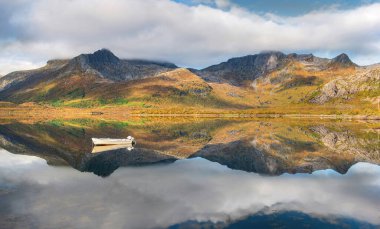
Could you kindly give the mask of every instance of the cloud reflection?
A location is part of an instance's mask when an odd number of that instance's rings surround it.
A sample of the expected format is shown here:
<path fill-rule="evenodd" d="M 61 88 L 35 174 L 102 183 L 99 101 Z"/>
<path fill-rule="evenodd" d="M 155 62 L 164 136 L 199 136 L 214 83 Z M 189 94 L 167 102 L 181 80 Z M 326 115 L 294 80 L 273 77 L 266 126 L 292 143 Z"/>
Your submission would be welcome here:
<path fill-rule="evenodd" d="M 319 171 L 312 174 L 285 175 L 274 177 L 262 176 L 258 174 L 232 170 L 222 165 L 199 158 L 178 161 L 172 164 L 121 168 L 107 178 L 101 178 L 89 173 L 81 173 L 69 167 L 49 167 L 44 160 L 35 157 L 15 155 L 0 150 L 0 188 L 5 189 L 10 186 L 8 194 L 0 196 L 8 199 L 13 215 L 29 215 L 36 219 L 38 226 L 49 228 L 141 228 L 164 227 L 190 220 L 204 221 L 209 220 L 214 222 L 240 218 L 268 208 L 272 211 L 300 211 L 308 214 L 324 216 L 339 216 L 352 218 L 380 225 L 380 167 L 366 163 L 359 163 L 352 167 L 346 175 L 341 175 L 331 170 Z"/>

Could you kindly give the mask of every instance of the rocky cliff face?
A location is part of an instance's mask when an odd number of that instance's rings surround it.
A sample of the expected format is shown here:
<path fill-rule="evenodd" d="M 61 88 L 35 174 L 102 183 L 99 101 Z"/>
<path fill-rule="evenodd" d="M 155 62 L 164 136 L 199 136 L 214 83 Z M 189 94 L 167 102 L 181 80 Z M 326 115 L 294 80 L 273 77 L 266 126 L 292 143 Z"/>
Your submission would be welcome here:
<path fill-rule="evenodd" d="M 339 77 L 336 79 L 334 79 L 323 86 L 310 101 L 314 103 L 322 104 L 331 100 L 335 98 L 342 98 L 348 100 L 352 96 L 358 93 L 371 94 L 379 94 L 380 90 L 380 69 L 375 67 L 370 67 L 368 68 L 362 69 L 348 77 Z"/>
<path fill-rule="evenodd" d="M 258 54 L 235 58 L 230 59 L 226 62 L 211 66 L 204 69 L 197 71 L 193 71 L 197 74 L 209 81 L 221 82 L 225 81 L 230 82 L 237 85 L 246 80 L 253 80 L 260 76 L 280 67 L 285 63 L 286 59 L 286 55 L 280 52 L 266 52 Z"/>

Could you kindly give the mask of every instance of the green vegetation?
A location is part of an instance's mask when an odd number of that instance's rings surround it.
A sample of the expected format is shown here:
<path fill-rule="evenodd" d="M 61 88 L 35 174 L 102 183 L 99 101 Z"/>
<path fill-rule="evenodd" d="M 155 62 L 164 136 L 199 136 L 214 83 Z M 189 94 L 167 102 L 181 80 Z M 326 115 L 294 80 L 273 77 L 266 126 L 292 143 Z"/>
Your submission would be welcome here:
<path fill-rule="evenodd" d="M 319 87 L 318 89 L 313 91 L 307 100 L 309 101 L 317 97 L 321 94 L 320 89 Z"/>
<path fill-rule="evenodd" d="M 58 127 L 64 126 L 64 122 L 61 120 L 53 119 L 55 120 L 50 120 L 46 122 L 47 124 Z"/>
<path fill-rule="evenodd" d="M 136 126 L 144 124 L 144 122 L 142 119 L 140 122 L 132 121 L 125 121 L 103 120 L 89 119 L 83 118 L 79 118 L 81 119 L 60 120 L 56 119 L 45 122 L 46 124 L 57 127 L 61 127 L 65 126 L 67 127 L 71 126 L 75 126 L 83 128 L 103 128 L 108 127 L 113 128 L 122 129 L 131 125 Z"/>
<path fill-rule="evenodd" d="M 99 108 L 99 113 L 106 114 L 118 112 L 133 114 L 224 114 L 245 115 L 268 114 L 319 114 L 324 115 L 328 114 L 335 115 L 347 114 L 356 115 L 379 115 L 375 96 L 380 96 L 380 83 L 376 81 L 367 80 L 360 86 L 363 90 L 340 97 L 330 99 L 322 105 L 311 103 L 310 100 L 321 95 L 321 89 L 325 83 L 330 81 L 338 75 L 344 79 L 356 73 L 351 69 L 336 69 L 336 73 L 329 70 L 315 70 L 307 68 L 301 63 L 288 67 L 284 73 L 283 68 L 257 80 L 253 88 L 251 81 L 245 81 L 240 85 L 225 83 L 208 82 L 187 70 L 180 69 L 166 73 L 162 76 L 137 80 L 130 82 L 115 83 L 109 82 L 100 85 L 90 77 L 68 76 L 62 84 L 62 77 L 49 83 L 43 82 L 36 86 L 34 90 L 27 90 L 11 95 L 9 100 L 19 103 L 26 102 L 36 102 L 42 106 L 38 108 L 45 109 L 46 105 L 51 107 L 86 108 Z M 34 103 L 28 103 L 24 107 L 31 107 Z"/>
<path fill-rule="evenodd" d="M 290 81 L 284 82 L 280 90 L 278 91 L 288 90 L 286 89 L 294 88 L 302 86 L 309 86 L 318 85 L 322 84 L 323 81 L 319 80 L 316 76 L 294 76 Z"/>
<path fill-rule="evenodd" d="M 100 122 L 98 125 L 98 127 L 102 127 L 101 128 L 105 127 L 109 127 L 113 128 L 122 129 L 130 125 L 129 124 L 128 122 Z"/>
<path fill-rule="evenodd" d="M 88 108 L 95 107 L 99 105 L 99 102 L 96 100 L 81 100 L 78 102 L 71 102 L 66 104 L 67 106 L 77 108 Z"/>
<path fill-rule="evenodd" d="M 179 104 L 183 104 L 189 106 L 195 106 L 193 105 L 209 108 L 231 108 L 244 109 L 251 108 L 253 107 L 239 104 L 235 104 L 231 102 L 222 99 L 217 96 L 218 95 L 211 94 L 207 96 L 203 96 L 190 94 L 185 96 L 174 95 L 176 96 L 172 96 L 168 97 L 169 103 Z"/>
<path fill-rule="evenodd" d="M 47 104 L 54 107 L 64 107 L 85 108 L 100 107 L 104 106 L 115 105 L 117 106 L 129 104 L 129 100 L 125 98 L 117 98 L 107 99 L 101 98 L 93 100 L 89 99 L 82 99 L 78 101 L 74 100 L 75 101 L 68 100 L 56 99 L 49 101 L 45 103 L 39 103 L 42 104 Z"/>
<path fill-rule="evenodd" d="M 58 100 L 60 99 L 51 101 L 50 105 L 54 107 L 60 107 L 64 105 L 64 101 L 62 100 Z"/>
<path fill-rule="evenodd" d="M 85 93 L 84 89 L 80 88 L 76 88 L 78 89 L 75 89 L 69 92 L 68 93 L 65 97 L 68 99 L 72 99 L 83 98 L 85 97 Z"/>
<path fill-rule="evenodd" d="M 129 100 L 125 98 L 115 98 L 109 99 L 101 98 L 99 99 L 98 100 L 99 104 L 103 106 L 106 105 L 124 105 L 129 103 Z"/>

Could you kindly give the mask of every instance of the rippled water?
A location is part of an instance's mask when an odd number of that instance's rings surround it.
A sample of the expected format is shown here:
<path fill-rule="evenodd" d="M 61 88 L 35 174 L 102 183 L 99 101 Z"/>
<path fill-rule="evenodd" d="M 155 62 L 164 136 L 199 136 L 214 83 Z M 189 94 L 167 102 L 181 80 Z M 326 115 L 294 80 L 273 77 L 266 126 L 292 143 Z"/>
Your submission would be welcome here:
<path fill-rule="evenodd" d="M 0 165 L 0 228 L 254 228 L 302 228 L 378 228 L 380 223 L 380 158 L 379 123 L 335 122 L 291 120 L 146 120 L 132 123 L 89 120 L 54 120 L 40 123 L 4 122 L 0 127 Z M 121 149 L 92 153 L 91 137 L 124 137 L 130 134 L 136 138 L 137 144 L 134 150 Z"/>

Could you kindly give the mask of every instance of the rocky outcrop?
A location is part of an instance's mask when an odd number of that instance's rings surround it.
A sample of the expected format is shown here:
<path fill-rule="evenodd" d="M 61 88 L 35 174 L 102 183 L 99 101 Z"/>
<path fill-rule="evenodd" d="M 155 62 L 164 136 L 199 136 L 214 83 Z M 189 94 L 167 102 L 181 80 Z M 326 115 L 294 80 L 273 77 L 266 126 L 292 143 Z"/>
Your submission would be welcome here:
<path fill-rule="evenodd" d="M 263 52 L 263 53 L 230 59 L 226 62 L 211 66 L 201 70 L 192 70 L 197 74 L 208 81 L 222 82 L 225 81 L 238 85 L 239 84 L 246 80 L 253 80 L 269 72 L 278 68 L 284 64 L 286 60 L 286 55 L 280 52 Z"/>
<path fill-rule="evenodd" d="M 340 77 L 329 82 L 323 86 L 320 90 L 316 92 L 314 97 L 310 99 L 310 102 L 315 103 L 322 104 L 334 98 L 338 98 L 349 99 L 351 95 L 353 95 L 359 92 L 368 92 L 375 95 L 380 93 L 380 68 L 369 68 L 357 72 L 349 77 L 344 78 Z"/>

